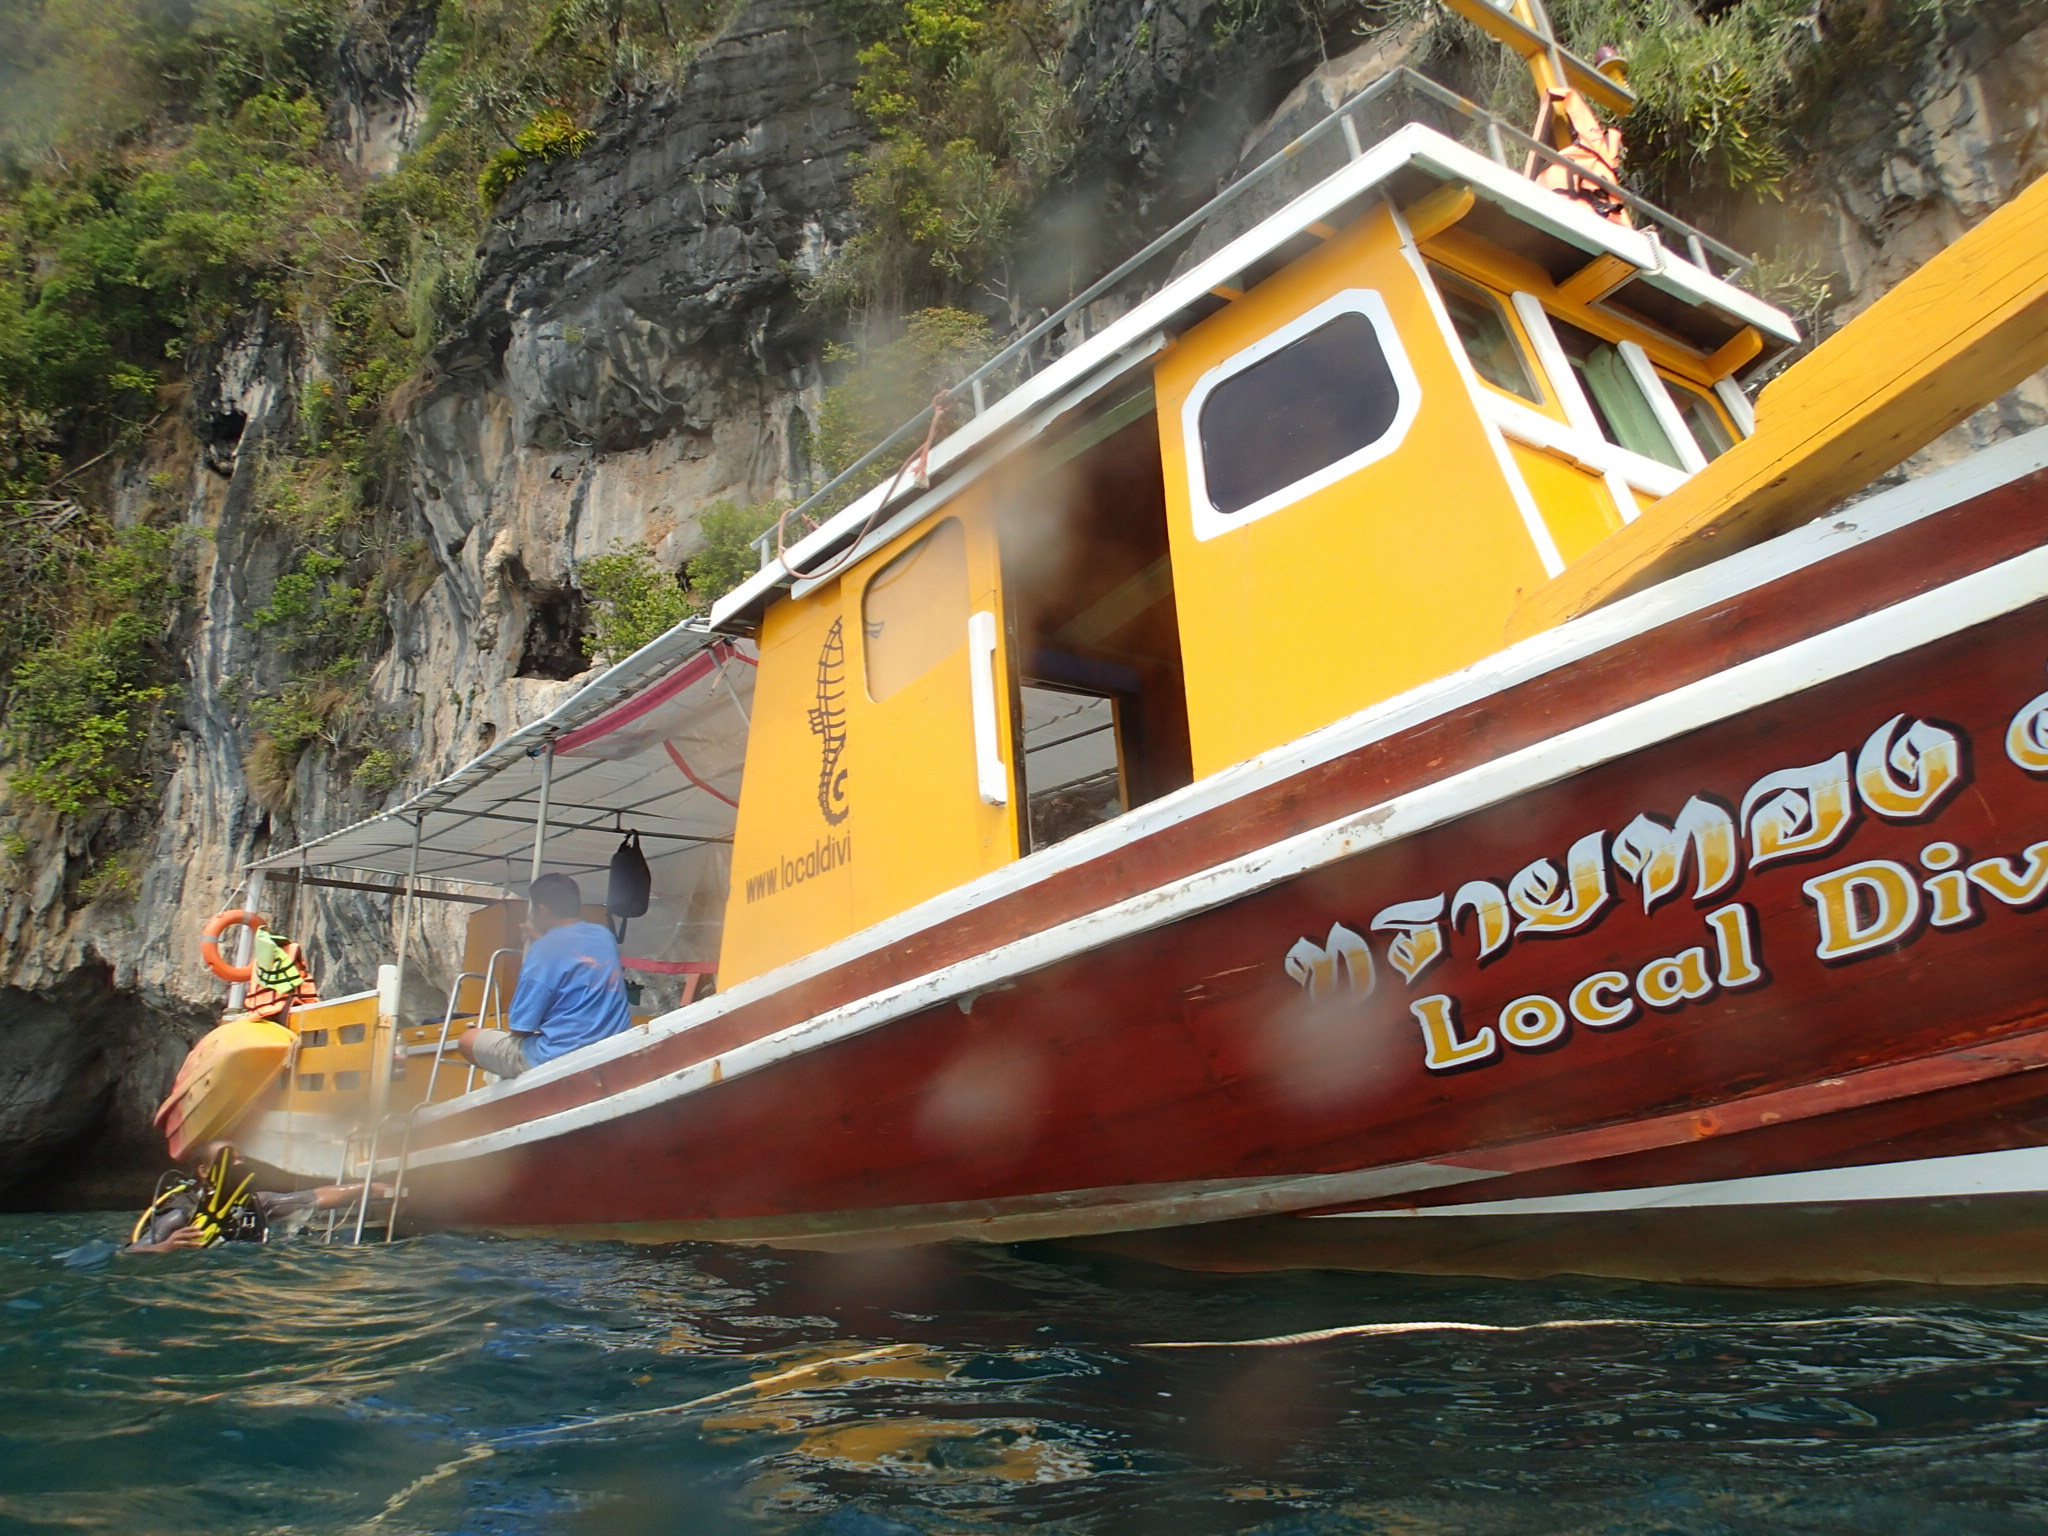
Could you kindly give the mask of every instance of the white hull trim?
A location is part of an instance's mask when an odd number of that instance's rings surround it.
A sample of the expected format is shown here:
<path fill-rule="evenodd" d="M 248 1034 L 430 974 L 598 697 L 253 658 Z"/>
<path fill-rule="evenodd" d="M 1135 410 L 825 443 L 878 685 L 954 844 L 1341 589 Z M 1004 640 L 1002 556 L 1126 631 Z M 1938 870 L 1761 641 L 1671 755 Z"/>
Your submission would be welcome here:
<path fill-rule="evenodd" d="M 1946 1157 L 1661 1186 L 1400 1209 L 1317 1213 L 1312 1220 L 1563 1215 L 1665 1209 L 1797 1204 L 1801 1205 L 1965 1198 L 1975 1196 L 2048 1193 L 2048 1146 Z"/>

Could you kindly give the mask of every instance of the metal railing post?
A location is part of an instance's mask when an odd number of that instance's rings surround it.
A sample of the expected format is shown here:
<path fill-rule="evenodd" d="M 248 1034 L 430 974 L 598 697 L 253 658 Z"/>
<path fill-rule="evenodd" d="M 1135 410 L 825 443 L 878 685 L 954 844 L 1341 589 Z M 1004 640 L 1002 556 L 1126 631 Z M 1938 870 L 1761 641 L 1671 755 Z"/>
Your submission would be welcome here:
<path fill-rule="evenodd" d="M 244 893 L 244 910 L 254 914 L 260 912 L 264 893 L 265 875 L 261 869 L 253 869 L 247 876 Z M 251 966 L 254 957 L 255 929 L 245 924 L 239 929 L 235 949 L 234 965 L 241 967 Z M 247 994 L 247 981 L 231 983 L 225 1011 L 230 1015 L 242 1012 Z"/>
<path fill-rule="evenodd" d="M 551 738 L 538 751 L 541 758 L 541 779 L 534 835 L 529 872 L 529 917 L 531 917 L 531 887 L 541 877 L 550 803 L 555 747 Z"/>

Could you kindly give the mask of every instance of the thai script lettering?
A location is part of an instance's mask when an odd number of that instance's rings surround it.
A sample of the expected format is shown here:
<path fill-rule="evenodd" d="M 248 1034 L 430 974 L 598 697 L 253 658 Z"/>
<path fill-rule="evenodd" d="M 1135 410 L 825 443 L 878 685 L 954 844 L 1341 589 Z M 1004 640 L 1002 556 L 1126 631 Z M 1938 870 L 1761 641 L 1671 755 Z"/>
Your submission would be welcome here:
<path fill-rule="evenodd" d="M 1446 891 L 1387 904 L 1363 925 L 1379 945 L 1339 921 L 1320 943 L 1303 937 L 1283 957 L 1286 975 L 1315 999 L 1373 994 L 1381 959 L 1412 989 L 1455 952 L 1486 968 L 1524 942 L 1587 933 L 1632 892 L 1646 915 L 1685 894 L 1702 911 L 1697 941 L 1619 968 L 1602 968 L 1558 992 L 1519 995 L 1480 1018 L 1466 1018 L 1458 998 L 1439 989 L 1406 1004 L 1421 1037 L 1424 1066 L 1432 1073 L 1460 1072 L 1562 1045 L 1574 1026 L 1601 1032 L 1768 983 L 1755 908 L 1730 896 L 1751 872 L 1841 851 L 1865 815 L 1895 825 L 1930 821 L 1971 781 L 1969 741 L 1949 724 L 1899 713 L 1877 726 L 1855 749 L 1765 773 L 1734 803 L 1696 793 L 1673 813 L 1645 810 L 1614 831 L 1587 830 L 1557 856 L 1536 858 L 1507 879 L 1472 878 Z M 1970 858 L 1956 843 L 1936 840 L 1919 850 L 1916 869 L 1894 859 L 1868 858 L 1815 873 L 1798 887 L 1812 913 L 1814 953 L 1826 965 L 1846 964 L 1908 944 L 1923 930 L 1973 925 L 1989 904 L 2021 911 L 2048 903 L 2048 840 L 2013 855 Z M 2048 692 L 2014 714 L 2002 742 L 2009 760 L 2029 774 L 2048 777 Z"/>

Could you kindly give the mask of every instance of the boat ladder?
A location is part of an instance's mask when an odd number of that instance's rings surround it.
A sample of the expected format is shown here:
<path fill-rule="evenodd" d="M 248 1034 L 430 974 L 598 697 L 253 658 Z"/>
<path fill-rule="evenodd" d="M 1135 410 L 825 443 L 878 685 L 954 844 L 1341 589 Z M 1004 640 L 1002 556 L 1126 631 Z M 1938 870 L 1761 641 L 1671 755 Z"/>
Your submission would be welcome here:
<path fill-rule="evenodd" d="M 452 980 L 440 1021 L 440 1033 L 432 1048 L 428 1082 L 419 1100 L 400 1114 L 386 1113 L 357 1127 L 344 1137 L 336 1183 L 345 1185 L 353 1177 L 366 1185 L 374 1179 L 385 1134 L 397 1120 L 399 1150 L 392 1173 L 392 1197 L 384 1224 L 383 1242 L 392 1241 L 409 1161 L 415 1124 L 420 1111 L 432 1103 L 442 1064 L 449 1046 L 449 1033 L 454 1023 L 503 1018 L 507 999 L 503 992 L 502 958 L 522 953 L 517 949 L 501 948 L 491 953 L 484 972 L 462 972 Z M 470 979 L 483 983 L 478 1008 L 474 1013 L 458 1013 L 460 989 Z M 369 1199 L 356 1200 L 351 1244 L 363 1243 Z M 334 1242 L 341 1208 L 330 1211 L 323 1241 Z M 470 1063 L 463 1092 L 468 1094 L 476 1085 L 478 1067 Z M 359 1145 L 364 1151 L 359 1162 L 354 1154 Z"/>

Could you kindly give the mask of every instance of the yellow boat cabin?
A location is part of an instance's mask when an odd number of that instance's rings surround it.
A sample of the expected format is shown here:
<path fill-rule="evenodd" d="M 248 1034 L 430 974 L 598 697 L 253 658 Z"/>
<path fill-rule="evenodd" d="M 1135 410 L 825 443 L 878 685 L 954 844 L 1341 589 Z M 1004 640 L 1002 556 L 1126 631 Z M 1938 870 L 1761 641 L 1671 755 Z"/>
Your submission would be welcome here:
<path fill-rule="evenodd" d="M 1788 317 L 1712 270 L 1699 238 L 1562 195 L 1429 128 L 1402 127 L 1142 301 L 935 442 L 915 486 L 903 472 L 846 506 L 719 606 L 713 629 L 758 637 L 760 666 L 719 971 L 724 985 L 759 974 L 1151 800 L 1498 652 L 1516 606 L 1752 430 L 1740 376 L 1797 340 Z"/>

